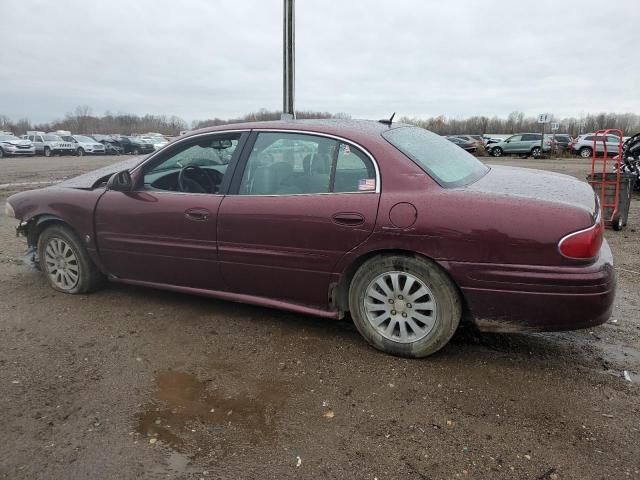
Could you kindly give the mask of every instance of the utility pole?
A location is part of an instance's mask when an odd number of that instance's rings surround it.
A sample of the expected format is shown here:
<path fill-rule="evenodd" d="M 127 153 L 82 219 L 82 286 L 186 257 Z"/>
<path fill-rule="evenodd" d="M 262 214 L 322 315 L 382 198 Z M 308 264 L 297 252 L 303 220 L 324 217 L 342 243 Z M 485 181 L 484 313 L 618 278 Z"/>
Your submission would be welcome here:
<path fill-rule="evenodd" d="M 284 0 L 283 49 L 283 110 L 281 118 L 283 120 L 295 119 L 294 95 L 295 93 L 295 0 Z"/>

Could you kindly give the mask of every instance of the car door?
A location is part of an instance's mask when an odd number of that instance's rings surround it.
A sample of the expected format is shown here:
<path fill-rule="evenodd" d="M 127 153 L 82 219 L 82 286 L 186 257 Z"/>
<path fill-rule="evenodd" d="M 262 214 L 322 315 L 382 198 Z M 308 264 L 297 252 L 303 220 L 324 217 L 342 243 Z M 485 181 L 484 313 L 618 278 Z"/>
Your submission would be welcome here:
<path fill-rule="evenodd" d="M 234 166 L 247 133 L 239 132 L 199 134 L 177 142 L 160 155 L 155 156 L 134 171 L 135 187 L 131 192 L 107 191 L 99 199 L 95 214 L 96 243 L 101 260 L 110 273 L 122 279 L 211 290 L 221 290 L 222 284 L 218 268 L 216 223 L 219 207 L 229 183 Z"/>
<path fill-rule="evenodd" d="M 228 289 L 233 292 L 255 296 L 266 297 L 325 308 L 329 302 L 330 277 L 334 266 L 343 255 L 366 240 L 374 228 L 380 195 L 380 180 L 377 167 L 371 156 L 351 142 L 319 134 L 272 131 L 260 131 L 252 134 L 234 177 L 232 189 L 222 202 L 218 219 L 219 256 L 222 274 Z"/>
<path fill-rule="evenodd" d="M 43 135 L 33 135 L 33 137 L 32 141 L 38 153 L 42 153 L 44 150 L 44 142 L 42 136 Z"/>
<path fill-rule="evenodd" d="M 520 147 L 521 137 L 521 135 L 513 135 L 506 140 L 504 144 L 504 151 L 507 153 L 516 153 Z"/>

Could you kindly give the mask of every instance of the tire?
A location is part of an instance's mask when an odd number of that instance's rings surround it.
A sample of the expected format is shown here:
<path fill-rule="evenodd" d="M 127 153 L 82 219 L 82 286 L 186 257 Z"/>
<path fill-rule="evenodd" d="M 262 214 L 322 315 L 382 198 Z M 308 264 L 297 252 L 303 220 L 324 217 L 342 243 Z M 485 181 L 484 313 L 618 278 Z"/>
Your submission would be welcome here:
<path fill-rule="evenodd" d="M 0 158 L 3 158 L 5 155 L 3 150 L 2 149 L 1 147 L 0 150 Z"/>
<path fill-rule="evenodd" d="M 533 147 L 530 153 L 532 157 L 537 158 L 541 156 L 541 153 L 542 151 L 540 147 Z"/>
<path fill-rule="evenodd" d="M 622 215 L 618 214 L 616 214 L 612 220 L 612 226 L 613 230 L 618 231 L 622 230 L 624 226 Z"/>
<path fill-rule="evenodd" d="M 138 154 L 139 156 L 140 152 L 138 148 L 134 148 L 132 152 L 132 154 L 137 156 Z"/>
<path fill-rule="evenodd" d="M 104 283 L 104 277 L 93 263 L 77 235 L 69 228 L 58 223 L 45 229 L 38 238 L 38 251 L 40 267 L 47 277 L 52 288 L 63 293 L 74 294 L 88 293 L 97 289 Z"/>
<path fill-rule="evenodd" d="M 393 355 L 417 358 L 428 356 L 438 351 L 448 343 L 458 327 L 462 312 L 462 303 L 457 288 L 442 269 L 432 261 L 418 258 L 393 255 L 381 255 L 367 261 L 358 269 L 351 282 L 349 292 L 349 307 L 355 326 L 368 343 L 380 350 Z M 387 285 L 386 294 L 381 285 Z M 418 304 L 426 308 L 417 309 Z"/>
<path fill-rule="evenodd" d="M 579 151 L 579 155 L 583 158 L 588 158 L 592 157 L 592 152 L 593 152 L 592 148 L 588 147 L 581 147 Z"/>
<path fill-rule="evenodd" d="M 76 151 L 76 155 L 80 157 L 84 156 L 85 153 L 83 148 L 78 148 Z"/>
<path fill-rule="evenodd" d="M 503 155 L 503 151 L 502 148 L 498 147 L 494 147 L 490 152 L 493 157 L 500 157 Z"/>
<path fill-rule="evenodd" d="M 47 157 L 51 157 L 52 155 L 52 153 L 49 147 L 44 147 L 44 156 Z"/>

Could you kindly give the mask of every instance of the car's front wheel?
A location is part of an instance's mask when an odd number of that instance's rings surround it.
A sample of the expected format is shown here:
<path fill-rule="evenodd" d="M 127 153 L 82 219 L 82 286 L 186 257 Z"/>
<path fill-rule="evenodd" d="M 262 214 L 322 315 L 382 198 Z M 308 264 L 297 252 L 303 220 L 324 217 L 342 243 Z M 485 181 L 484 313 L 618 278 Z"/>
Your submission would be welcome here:
<path fill-rule="evenodd" d="M 461 300 L 457 289 L 444 271 L 436 263 L 425 259 L 393 255 L 384 255 L 369 260 L 360 267 L 352 280 L 349 292 L 349 304 L 351 315 L 359 332 L 374 347 L 387 353 L 408 357 L 423 357 L 433 354 L 446 345 L 455 332 L 460 321 L 462 310 Z"/>
<path fill-rule="evenodd" d="M 138 148 L 134 148 L 132 152 L 132 154 L 137 156 L 138 154 L 139 156 L 140 152 Z"/>
<path fill-rule="evenodd" d="M 44 156 L 47 157 L 51 157 L 52 153 L 49 147 L 45 147 L 44 150 Z"/>
<path fill-rule="evenodd" d="M 86 250 L 77 236 L 72 230 L 60 224 L 56 224 L 45 229 L 40 235 L 38 241 L 38 251 L 40 267 L 46 274 L 50 284 L 54 289 L 68 294 L 86 293 L 96 289 L 103 283 L 104 277 L 91 260 Z"/>
<path fill-rule="evenodd" d="M 499 147 L 493 147 L 495 148 L 491 149 L 491 155 L 495 157 L 501 157 L 503 154 L 503 150 Z"/>
<path fill-rule="evenodd" d="M 83 148 L 78 148 L 76 152 L 77 156 L 81 156 L 80 157 L 84 156 L 85 152 Z"/>
<path fill-rule="evenodd" d="M 583 158 L 590 158 L 592 155 L 592 149 L 588 147 L 582 147 L 579 151 L 580 156 Z"/>

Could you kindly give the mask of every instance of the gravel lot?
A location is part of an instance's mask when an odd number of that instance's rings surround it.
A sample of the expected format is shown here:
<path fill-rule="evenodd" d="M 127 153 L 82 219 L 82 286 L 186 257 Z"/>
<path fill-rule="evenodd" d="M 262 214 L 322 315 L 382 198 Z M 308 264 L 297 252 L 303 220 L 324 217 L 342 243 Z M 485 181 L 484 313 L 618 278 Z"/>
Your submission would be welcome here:
<path fill-rule="evenodd" d="M 15 221 L 0 216 L 0 442 L 0 479 L 204 478 L 211 479 L 353 478 L 362 479 L 563 479 L 640 478 L 640 256 L 639 252 L 640 197 L 635 196 L 627 230 L 605 233 L 614 250 L 619 286 L 612 320 L 592 330 L 565 333 L 492 335 L 461 331 L 441 353 L 422 361 L 394 358 L 369 348 L 349 321 L 330 321 L 260 308 L 114 284 L 93 295 L 67 296 L 51 291 L 40 274 L 22 264 L 25 241 L 14 237 Z M 7 184 L 56 181 L 123 159 L 119 157 L 0 158 L 0 202 L 15 191 L 44 186 Z M 553 170 L 585 178 L 590 162 L 578 159 L 530 160 L 508 158 L 490 162 Z M 633 382 L 624 381 L 623 370 L 630 371 Z"/>

